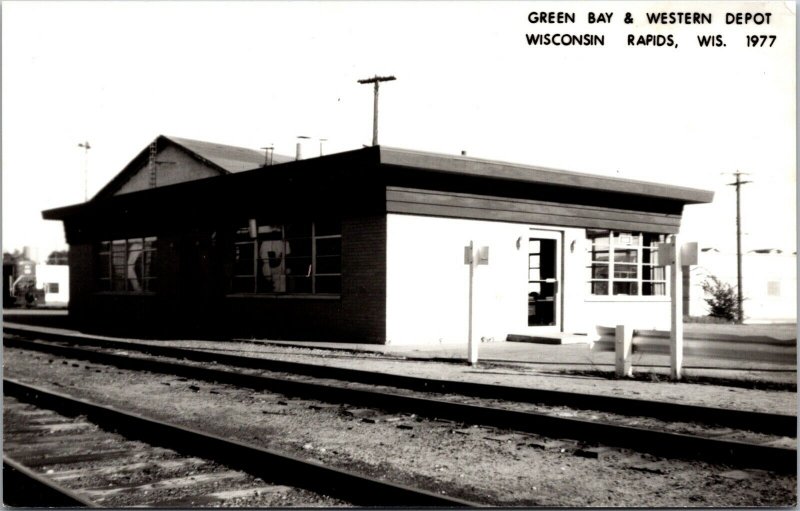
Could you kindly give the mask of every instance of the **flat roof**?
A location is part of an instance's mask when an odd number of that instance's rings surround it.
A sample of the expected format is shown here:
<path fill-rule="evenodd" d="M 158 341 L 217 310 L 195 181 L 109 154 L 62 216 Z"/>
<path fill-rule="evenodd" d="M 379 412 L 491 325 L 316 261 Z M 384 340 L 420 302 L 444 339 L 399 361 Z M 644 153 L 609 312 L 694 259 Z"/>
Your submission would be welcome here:
<path fill-rule="evenodd" d="M 449 155 L 382 146 L 373 146 L 354 150 L 263 167 L 252 170 L 165 186 L 157 189 L 167 193 L 181 193 L 185 190 L 191 193 L 203 192 L 210 196 L 219 191 L 217 179 L 225 179 L 226 186 L 252 186 L 258 180 L 269 177 L 274 172 L 291 180 L 293 175 L 310 177 L 320 172 L 329 177 L 336 173 L 343 180 L 358 180 L 370 175 L 387 185 L 392 181 L 390 170 L 428 173 L 442 177 L 456 185 L 460 179 L 477 178 L 492 181 L 514 182 L 560 188 L 564 190 L 596 191 L 669 201 L 684 204 L 710 203 L 715 195 L 710 191 L 658 183 L 595 175 L 528 165 L 518 164 L 459 155 Z M 99 194 L 89 202 L 45 210 L 42 215 L 46 219 L 59 219 L 108 200 L 118 199 L 123 196 L 103 197 Z M 144 193 L 146 198 L 156 189 L 133 192 L 125 195 L 130 201 Z M 366 173 L 353 171 L 368 168 L 372 169 Z"/>
<path fill-rule="evenodd" d="M 711 191 L 651 182 L 604 176 L 484 159 L 461 155 L 448 155 L 389 147 L 379 146 L 380 162 L 384 164 L 430 170 L 449 174 L 554 185 L 576 188 L 608 191 L 677 200 L 687 204 L 710 203 L 715 193 Z"/>

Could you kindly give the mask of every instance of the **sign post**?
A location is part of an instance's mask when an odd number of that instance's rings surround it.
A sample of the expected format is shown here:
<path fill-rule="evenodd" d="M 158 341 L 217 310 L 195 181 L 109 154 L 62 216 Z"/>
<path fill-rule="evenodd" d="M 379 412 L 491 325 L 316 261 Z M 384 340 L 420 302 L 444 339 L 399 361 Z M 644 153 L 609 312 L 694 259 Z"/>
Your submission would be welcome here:
<path fill-rule="evenodd" d="M 477 347 L 473 340 L 473 292 L 474 270 L 474 260 L 473 241 L 470 241 L 469 246 L 465 247 L 465 264 L 469 264 L 469 279 L 468 312 L 468 363 L 474 366 L 477 362 Z"/>
<path fill-rule="evenodd" d="M 670 358 L 670 375 L 673 380 L 680 380 L 682 376 L 683 350 L 683 266 L 697 265 L 698 253 L 698 247 L 696 242 L 687 243 L 680 245 L 677 234 L 672 236 L 672 242 L 658 244 L 658 266 L 669 266 L 671 270 L 670 284 L 671 302 Z"/>
<path fill-rule="evenodd" d="M 677 234 L 673 236 L 672 249 L 674 253 L 671 276 L 671 322 L 670 345 L 670 375 L 671 379 L 677 381 L 681 379 L 682 374 L 683 352 L 683 320 L 682 275 L 682 250 L 675 248 L 680 247 Z"/>
<path fill-rule="evenodd" d="M 475 265 L 488 265 L 489 248 L 485 246 L 479 248 L 476 255 L 472 239 L 469 245 L 464 247 L 464 264 L 469 265 L 469 284 L 468 307 L 468 361 L 470 365 L 475 365 L 478 361 L 478 343 L 475 342 L 473 336 L 473 300 L 474 278 Z"/>

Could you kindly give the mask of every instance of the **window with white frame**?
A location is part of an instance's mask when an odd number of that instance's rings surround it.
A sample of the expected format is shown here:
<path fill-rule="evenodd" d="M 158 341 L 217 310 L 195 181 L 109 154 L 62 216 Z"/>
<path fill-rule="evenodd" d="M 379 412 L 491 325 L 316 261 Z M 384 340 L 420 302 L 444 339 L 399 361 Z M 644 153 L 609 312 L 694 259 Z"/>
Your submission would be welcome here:
<path fill-rule="evenodd" d="M 280 294 L 317 294 L 338 295 L 341 291 L 341 224 L 337 221 L 300 222 L 280 224 L 259 222 L 251 219 L 248 224 L 236 230 L 234 244 L 234 271 L 232 289 L 234 293 Z"/>
<path fill-rule="evenodd" d="M 588 294 L 596 296 L 663 296 L 667 294 L 665 267 L 655 265 L 656 251 L 656 244 L 665 241 L 665 235 L 661 234 L 634 232 L 625 232 L 596 229 L 587 229 L 587 280 Z"/>
<path fill-rule="evenodd" d="M 97 274 L 100 290 L 136 293 L 152 292 L 156 290 L 156 278 L 154 270 L 154 263 L 156 251 L 156 237 L 144 237 L 138 238 L 120 239 L 100 242 L 97 248 Z"/>

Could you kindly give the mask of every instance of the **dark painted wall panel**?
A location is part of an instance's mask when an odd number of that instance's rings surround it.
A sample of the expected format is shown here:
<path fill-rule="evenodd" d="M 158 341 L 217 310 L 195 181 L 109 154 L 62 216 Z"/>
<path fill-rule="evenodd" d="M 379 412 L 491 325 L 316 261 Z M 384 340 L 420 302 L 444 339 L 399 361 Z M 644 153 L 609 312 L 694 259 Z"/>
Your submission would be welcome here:
<path fill-rule="evenodd" d="M 563 204 L 521 199 L 509 199 L 471 194 L 438 192 L 400 187 L 387 187 L 387 211 L 391 213 L 417 214 L 486 220 L 505 221 L 558 226 L 619 229 L 663 233 L 677 233 L 680 226 L 680 214 L 628 210 L 571 204 Z"/>

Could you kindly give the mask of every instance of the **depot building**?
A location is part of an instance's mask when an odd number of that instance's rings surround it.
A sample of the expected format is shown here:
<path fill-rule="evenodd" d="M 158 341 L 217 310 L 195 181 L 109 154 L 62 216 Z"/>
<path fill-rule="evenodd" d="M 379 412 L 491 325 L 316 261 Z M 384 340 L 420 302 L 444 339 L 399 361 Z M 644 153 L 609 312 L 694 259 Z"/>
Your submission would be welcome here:
<path fill-rule="evenodd" d="M 469 266 L 465 264 L 464 246 L 485 247 L 486 264 L 474 267 L 474 337 L 498 341 L 509 337 L 591 333 L 597 325 L 627 324 L 642 328 L 668 328 L 670 320 L 668 270 L 655 265 L 655 245 L 679 231 L 683 207 L 713 200 L 707 191 L 478 159 L 376 146 L 303 160 L 269 155 L 236 147 L 160 136 L 87 203 L 44 211 L 43 218 L 63 221 L 70 250 L 70 318 L 83 328 L 112 327 L 126 331 L 187 332 L 280 339 L 407 344 L 466 342 L 468 326 Z"/>

